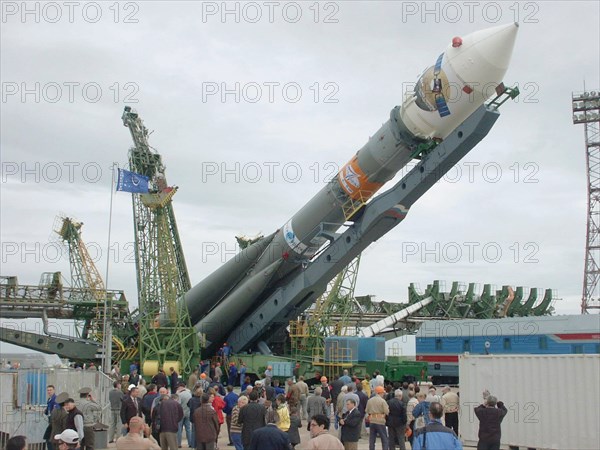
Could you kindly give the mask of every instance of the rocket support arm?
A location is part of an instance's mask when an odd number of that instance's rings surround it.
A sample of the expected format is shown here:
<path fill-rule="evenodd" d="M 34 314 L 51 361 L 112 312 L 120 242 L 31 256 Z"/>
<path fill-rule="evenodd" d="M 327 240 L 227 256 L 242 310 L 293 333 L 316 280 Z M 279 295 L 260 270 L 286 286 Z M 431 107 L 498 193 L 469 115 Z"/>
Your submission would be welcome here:
<path fill-rule="evenodd" d="M 76 338 L 58 337 L 3 327 L 0 327 L 0 341 L 10 343 L 33 350 L 49 354 L 57 354 L 61 357 L 77 361 L 92 361 L 98 359 L 103 346 L 100 342 L 88 341 Z"/>
<path fill-rule="evenodd" d="M 491 110 L 485 106 L 481 106 L 440 144 L 422 158 L 418 164 L 391 189 L 373 199 L 357 214 L 359 218 L 328 247 L 317 256 L 305 269 L 289 280 L 287 284 L 277 289 L 258 306 L 247 314 L 226 340 L 238 351 L 250 348 L 262 340 L 267 340 L 286 327 L 291 319 L 295 318 L 308 308 L 321 293 L 325 291 L 328 281 L 340 271 L 373 242 L 380 238 L 402 221 L 411 206 L 487 135 L 499 116 L 499 112 Z"/>

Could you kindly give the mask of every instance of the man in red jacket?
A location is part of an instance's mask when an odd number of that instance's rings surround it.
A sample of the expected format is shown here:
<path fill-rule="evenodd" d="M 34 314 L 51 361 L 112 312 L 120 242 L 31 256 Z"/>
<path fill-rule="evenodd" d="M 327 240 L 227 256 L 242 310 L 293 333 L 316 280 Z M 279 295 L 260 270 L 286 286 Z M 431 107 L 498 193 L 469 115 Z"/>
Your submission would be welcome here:
<path fill-rule="evenodd" d="M 215 446 L 217 445 L 218 435 L 219 435 L 221 426 L 224 422 L 223 409 L 225 408 L 226 404 L 222 397 L 218 394 L 214 388 L 209 388 L 208 392 L 210 400 L 212 407 L 216 413 L 218 421 L 218 427 L 217 436 L 215 440 Z"/>

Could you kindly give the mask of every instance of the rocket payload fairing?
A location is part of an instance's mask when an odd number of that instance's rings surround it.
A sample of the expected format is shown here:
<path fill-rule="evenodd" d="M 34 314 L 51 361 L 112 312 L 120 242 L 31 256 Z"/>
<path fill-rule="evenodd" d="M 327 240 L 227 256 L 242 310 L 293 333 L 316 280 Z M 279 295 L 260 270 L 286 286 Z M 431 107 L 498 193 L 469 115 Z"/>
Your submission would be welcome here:
<path fill-rule="evenodd" d="M 345 223 L 344 206 L 349 202 L 365 203 L 388 181 L 413 158 L 418 145 L 436 140 L 440 141 L 444 139 L 488 99 L 502 81 L 509 64 L 519 24 L 512 23 L 475 32 L 464 37 L 455 37 L 443 53 L 439 55 L 432 66 L 425 70 L 417 82 L 414 91 L 406 94 L 401 105 L 392 109 L 389 119 L 338 173 L 282 227 L 267 237 L 245 249 L 190 290 L 184 297 L 192 321 L 198 331 L 204 333 L 209 343 L 218 344 L 234 330 L 241 317 L 258 305 L 274 289 L 285 285 L 286 278 L 307 263 L 327 241 L 326 233 L 333 233 Z"/>

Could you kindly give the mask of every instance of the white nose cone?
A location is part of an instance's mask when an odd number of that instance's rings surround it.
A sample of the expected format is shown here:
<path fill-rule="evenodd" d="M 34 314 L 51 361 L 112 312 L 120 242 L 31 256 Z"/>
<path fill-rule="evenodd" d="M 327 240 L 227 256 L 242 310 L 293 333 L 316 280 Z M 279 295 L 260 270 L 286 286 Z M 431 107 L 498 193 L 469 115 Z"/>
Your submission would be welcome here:
<path fill-rule="evenodd" d="M 477 90 L 477 84 L 483 85 L 491 83 L 500 84 L 508 68 L 516 39 L 518 23 L 512 23 L 478 31 L 466 36 L 462 40 L 462 45 L 455 47 L 451 45 L 446 49 L 445 56 L 449 65 L 460 80 L 473 85 L 471 87 Z"/>
<path fill-rule="evenodd" d="M 467 118 L 489 98 L 495 94 L 495 89 L 502 81 L 510 62 L 518 29 L 518 24 L 512 23 L 475 32 L 464 37 L 455 37 L 447 48 L 437 59 L 434 65 L 426 69 L 418 81 L 413 92 L 406 94 L 400 113 L 400 119 L 415 136 L 426 138 L 438 138 L 443 139 Z"/>

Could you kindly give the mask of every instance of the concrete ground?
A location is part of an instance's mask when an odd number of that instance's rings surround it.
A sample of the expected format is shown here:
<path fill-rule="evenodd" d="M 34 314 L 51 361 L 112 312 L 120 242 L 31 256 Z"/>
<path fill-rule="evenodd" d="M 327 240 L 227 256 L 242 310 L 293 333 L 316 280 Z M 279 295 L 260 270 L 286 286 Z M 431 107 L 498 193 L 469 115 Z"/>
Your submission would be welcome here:
<path fill-rule="evenodd" d="M 307 430 L 307 421 L 302 421 L 303 425 L 300 430 L 301 443 L 295 447 L 298 450 L 306 449 L 306 445 L 310 439 L 310 434 Z M 226 425 L 223 424 L 218 442 L 219 450 L 234 449 L 234 446 L 228 446 L 228 441 Z M 368 450 L 368 436 L 362 437 L 358 443 L 358 450 Z M 184 431 L 184 436 L 182 446 L 182 448 L 188 448 Z M 376 450 L 382 449 L 381 440 L 379 440 L 376 445 Z M 331 429 L 330 433 L 339 437 L 338 431 Z M 116 445 L 114 443 L 108 444 L 108 448 L 115 448 Z M 410 450 L 410 444 L 406 441 L 406 449 Z M 464 449 L 473 449 L 476 447 L 464 447 Z"/>

